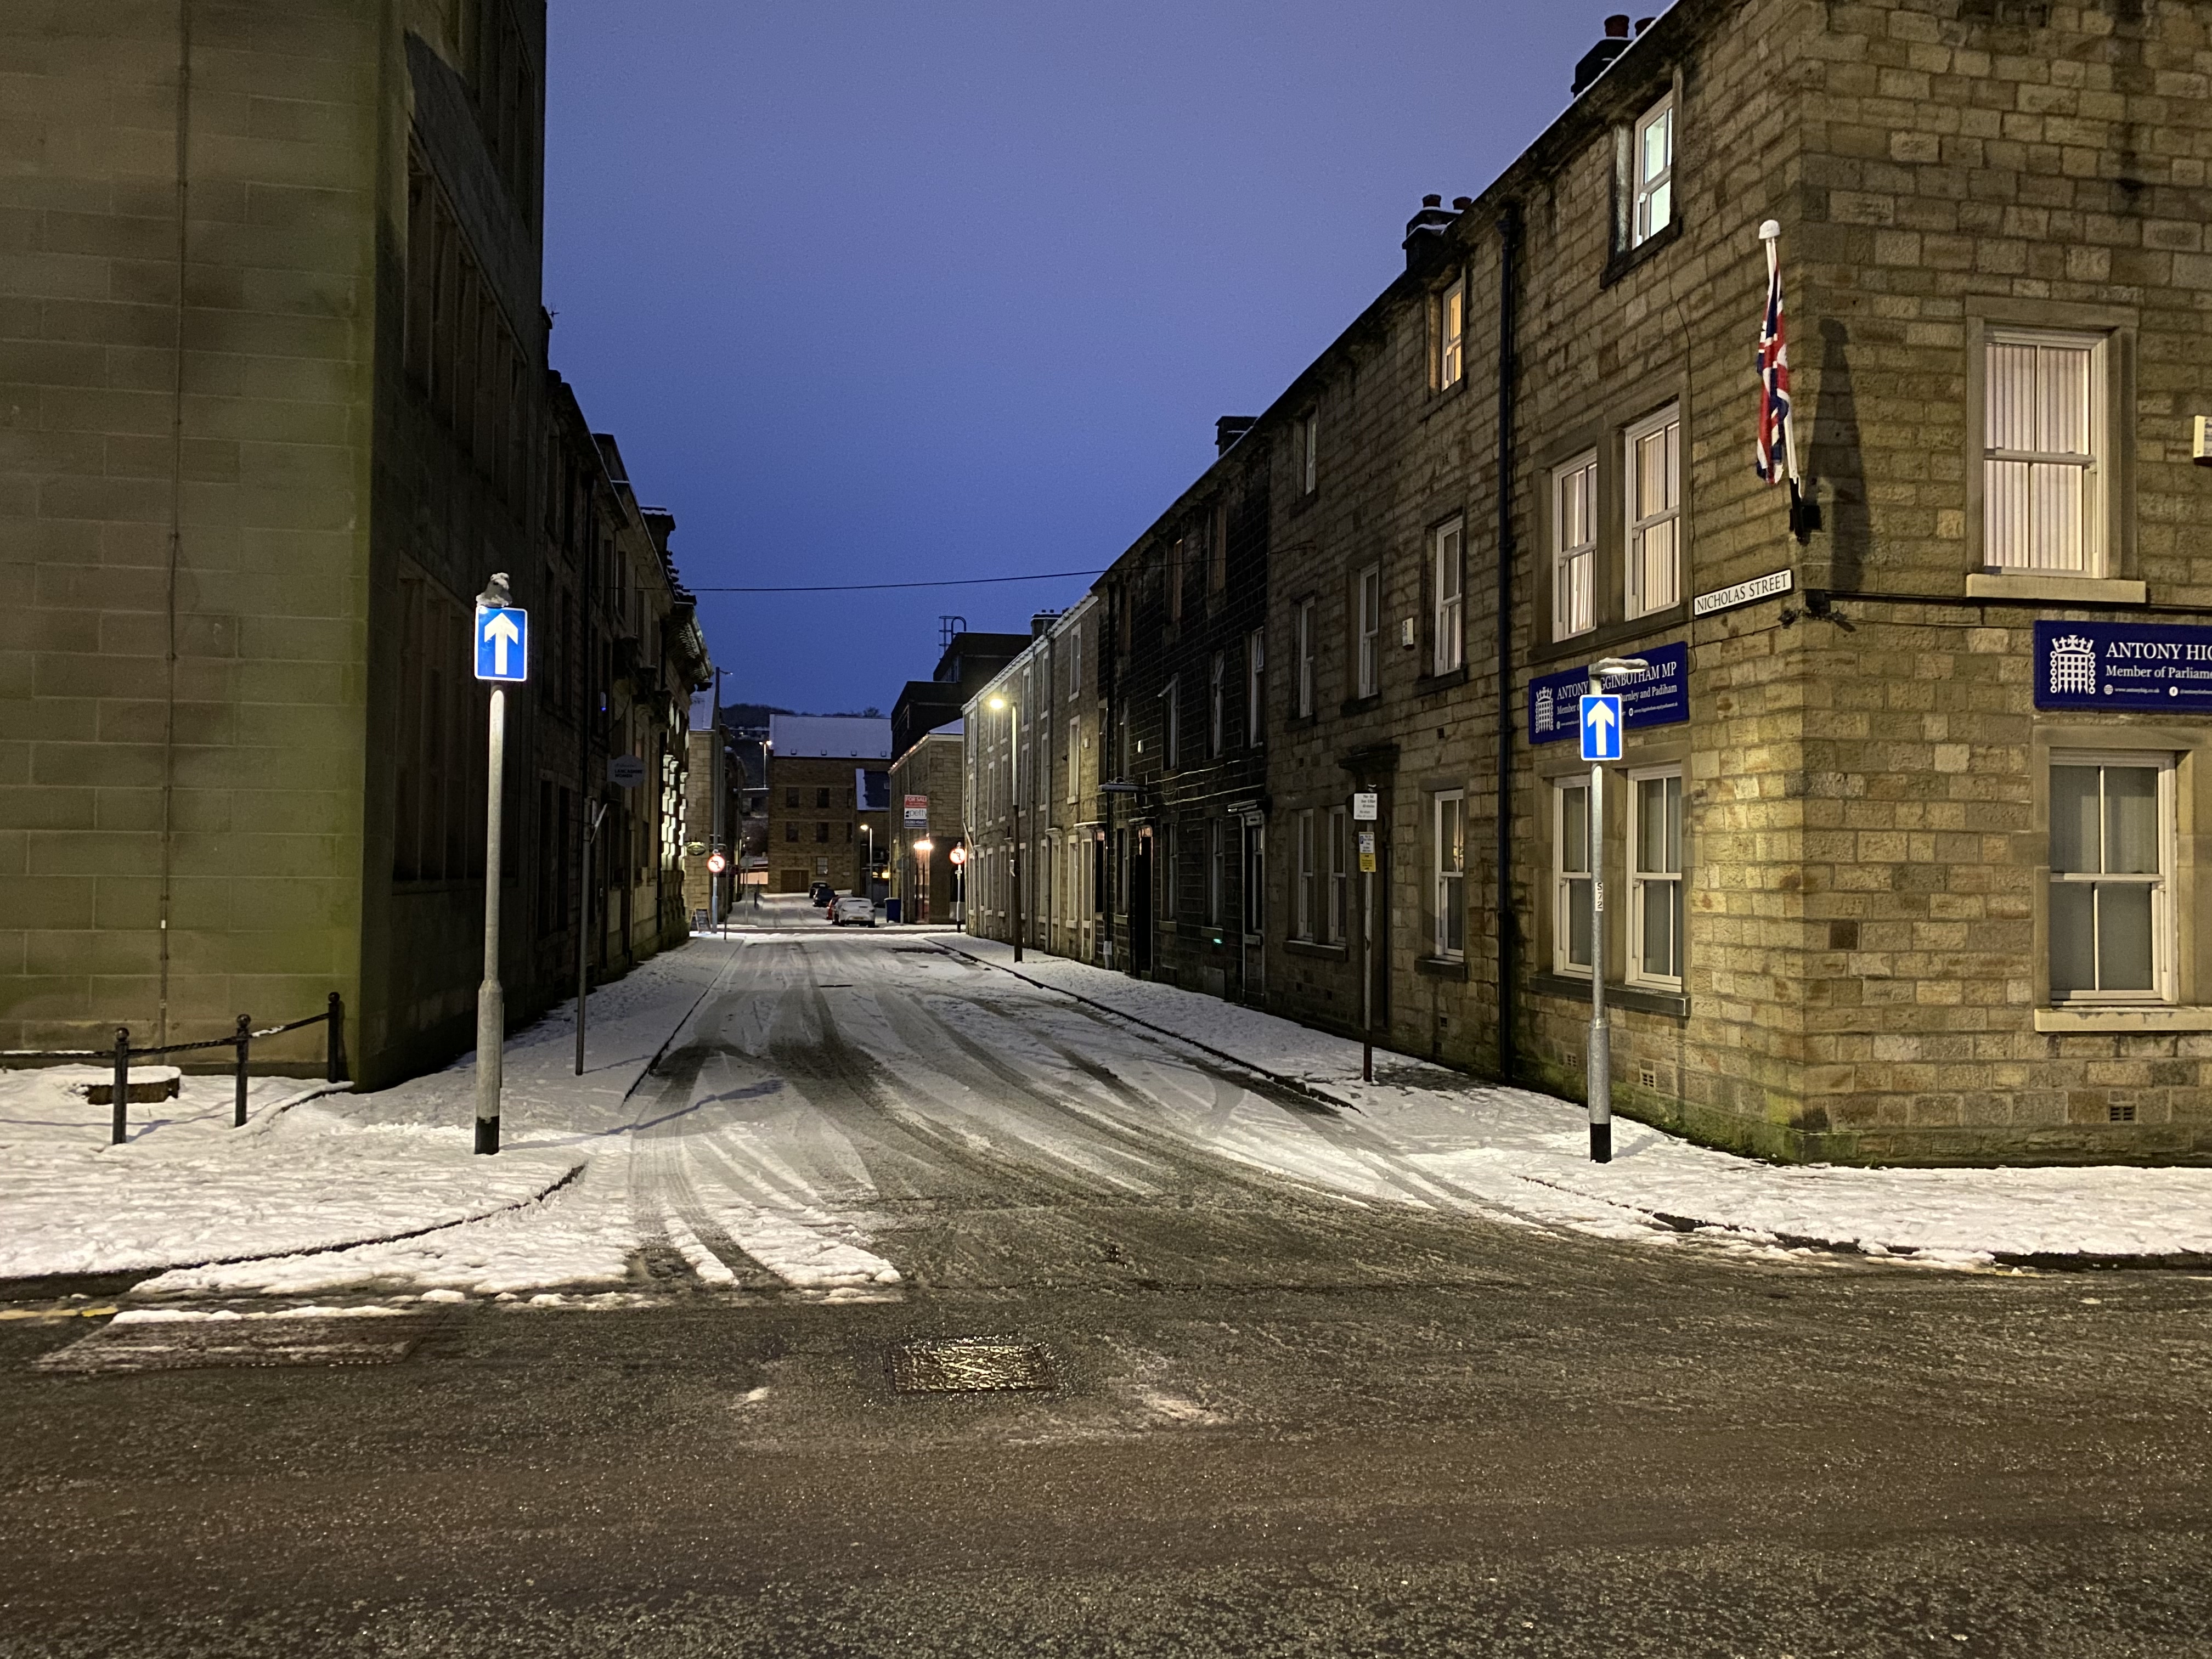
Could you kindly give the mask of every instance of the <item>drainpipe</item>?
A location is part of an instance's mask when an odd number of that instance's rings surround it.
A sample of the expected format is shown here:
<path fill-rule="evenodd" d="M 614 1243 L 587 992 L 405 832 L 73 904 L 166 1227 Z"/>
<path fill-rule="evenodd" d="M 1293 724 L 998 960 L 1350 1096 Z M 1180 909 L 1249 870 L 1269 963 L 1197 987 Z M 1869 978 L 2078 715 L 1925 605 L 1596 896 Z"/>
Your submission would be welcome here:
<path fill-rule="evenodd" d="M 1515 551 L 1513 510 L 1515 389 L 1516 379 L 1516 283 L 1522 224 L 1518 204 L 1508 202 L 1500 217 L 1499 329 L 1497 406 L 1497 669 L 1498 687 L 1495 827 L 1497 878 L 1495 905 L 1498 1003 L 1497 1065 L 1500 1079 L 1510 1083 L 1518 1073 L 1516 1047 L 1516 921 L 1513 910 L 1511 805 L 1516 714 L 1510 651 Z"/>

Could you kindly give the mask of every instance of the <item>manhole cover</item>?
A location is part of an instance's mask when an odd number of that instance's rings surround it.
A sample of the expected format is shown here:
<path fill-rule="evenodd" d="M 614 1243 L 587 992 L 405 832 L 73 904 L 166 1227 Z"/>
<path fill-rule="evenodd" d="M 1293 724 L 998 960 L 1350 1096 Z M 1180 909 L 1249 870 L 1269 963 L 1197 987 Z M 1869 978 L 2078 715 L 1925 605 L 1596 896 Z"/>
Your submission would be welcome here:
<path fill-rule="evenodd" d="M 895 1390 L 900 1392 L 973 1392 L 1052 1389 L 1058 1382 L 1051 1353 L 1041 1345 L 1004 1337 L 973 1337 L 922 1341 L 900 1346 L 890 1352 L 890 1373 Z"/>
<path fill-rule="evenodd" d="M 439 1313 L 378 1310 L 340 1315 L 274 1312 L 241 1315 L 177 1315 L 149 1310 L 128 1310 L 98 1331 L 33 1362 L 39 1370 L 72 1373 L 102 1373 L 198 1368 L 391 1364 L 404 1358 L 442 1318 Z"/>

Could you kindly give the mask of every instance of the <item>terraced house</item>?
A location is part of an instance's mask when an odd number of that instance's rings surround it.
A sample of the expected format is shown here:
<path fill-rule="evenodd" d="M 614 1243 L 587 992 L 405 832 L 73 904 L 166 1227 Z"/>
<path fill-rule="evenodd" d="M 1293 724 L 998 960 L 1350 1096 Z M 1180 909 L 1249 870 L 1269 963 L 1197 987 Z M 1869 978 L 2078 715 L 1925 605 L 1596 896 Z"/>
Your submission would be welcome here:
<path fill-rule="evenodd" d="M 2212 930 L 2203 921 L 2212 797 L 2212 471 L 2203 468 L 2212 269 L 2203 228 L 2212 130 L 2212 7 L 2175 0 L 1683 0 L 1644 27 L 1618 17 L 1578 66 L 1569 110 L 1479 197 L 1428 200 L 1407 229 L 1405 269 L 1224 458 L 1269 481 L 1262 563 L 1233 579 L 1265 595 L 1265 775 L 1249 787 L 1262 825 L 1264 969 L 1224 988 L 1405 1050 L 1580 1095 L 1595 939 L 1605 942 L 1616 1109 L 1779 1158 L 1936 1161 L 2212 1157 Z M 1794 353 L 1794 442 L 1757 477 L 1754 350 L 1769 292 L 1765 228 L 1777 251 Z M 1642 662 L 1595 838 L 1571 705 L 1602 658 Z M 1140 596 L 1118 684 L 1151 689 L 1188 669 Z M 1122 566 L 1101 593 L 1145 591 Z"/>

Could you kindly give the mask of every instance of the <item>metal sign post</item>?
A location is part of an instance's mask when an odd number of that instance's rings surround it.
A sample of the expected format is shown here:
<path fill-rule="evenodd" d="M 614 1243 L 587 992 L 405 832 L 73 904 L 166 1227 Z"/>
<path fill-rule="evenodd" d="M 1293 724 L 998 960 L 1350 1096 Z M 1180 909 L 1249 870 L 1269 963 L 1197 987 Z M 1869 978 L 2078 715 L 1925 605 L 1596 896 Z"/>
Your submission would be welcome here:
<path fill-rule="evenodd" d="M 604 802 L 586 802 L 582 815 L 582 846 L 580 869 L 580 904 L 577 947 L 577 983 L 574 1073 L 580 1077 L 585 1072 L 589 963 L 592 922 L 592 851 L 599 826 L 606 809 Z"/>
<path fill-rule="evenodd" d="M 1372 1083 L 1372 1039 L 1375 960 L 1374 939 L 1374 878 L 1377 866 L 1376 830 L 1364 828 L 1357 831 L 1358 867 L 1361 876 L 1362 909 L 1361 927 L 1362 982 L 1363 1082 Z M 1350 805 L 1354 823 L 1372 824 L 1379 821 L 1379 792 L 1360 791 L 1353 793 Z"/>
<path fill-rule="evenodd" d="M 500 972 L 503 780 L 505 740 L 505 685 L 526 681 L 526 612 L 511 605 L 508 577 L 495 573 L 477 603 L 474 635 L 476 678 L 491 684 L 489 715 L 489 775 L 487 797 L 483 977 L 478 994 L 475 1152 L 487 1155 L 498 1152 L 503 1067 L 504 1006 Z"/>
<path fill-rule="evenodd" d="M 1593 1162 L 1609 1163 L 1612 1156 L 1609 1030 L 1605 999 L 1606 928 L 1603 853 L 1603 763 L 1620 760 L 1623 754 L 1622 699 L 1606 691 L 1607 684 L 1647 672 L 1648 665 L 1641 659 L 1606 659 L 1590 667 L 1590 693 L 1580 698 L 1581 757 L 1590 763 L 1588 867 L 1590 872 L 1592 900 L 1591 943 L 1592 1008 L 1586 1063 L 1590 1157 Z"/>

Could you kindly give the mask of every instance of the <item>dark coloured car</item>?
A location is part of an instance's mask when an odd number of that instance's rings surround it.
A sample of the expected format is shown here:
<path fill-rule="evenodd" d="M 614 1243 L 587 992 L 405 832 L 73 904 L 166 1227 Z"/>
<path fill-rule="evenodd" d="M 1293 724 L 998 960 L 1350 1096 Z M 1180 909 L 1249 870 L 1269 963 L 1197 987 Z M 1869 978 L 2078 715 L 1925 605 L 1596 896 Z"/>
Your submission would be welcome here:
<path fill-rule="evenodd" d="M 817 882 L 812 884 L 811 890 L 811 902 L 816 908 L 827 908 L 833 903 L 836 896 L 835 889 L 828 883 Z"/>

